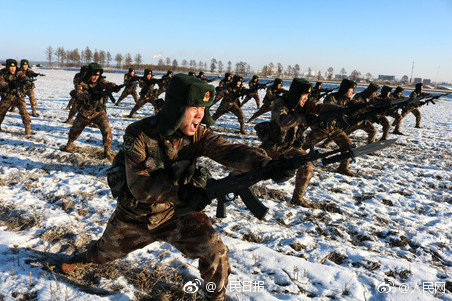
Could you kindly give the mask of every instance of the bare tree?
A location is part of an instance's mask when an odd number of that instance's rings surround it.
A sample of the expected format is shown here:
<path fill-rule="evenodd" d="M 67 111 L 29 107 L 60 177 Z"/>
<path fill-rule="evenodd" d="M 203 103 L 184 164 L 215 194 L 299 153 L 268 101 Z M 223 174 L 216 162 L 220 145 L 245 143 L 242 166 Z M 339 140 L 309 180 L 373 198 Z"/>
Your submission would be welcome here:
<path fill-rule="evenodd" d="M 201 61 L 199 61 L 198 64 L 198 70 L 201 71 L 204 69 L 204 63 Z"/>
<path fill-rule="evenodd" d="M 372 74 L 368 72 L 368 74 L 367 72 L 365 76 L 366 80 L 371 81 L 372 77 Z"/>
<path fill-rule="evenodd" d="M 211 61 L 210 67 L 210 71 L 213 73 L 214 72 L 216 68 L 217 61 L 214 57 Z"/>
<path fill-rule="evenodd" d="M 118 53 L 115 57 L 115 60 L 117 64 L 117 68 L 120 68 L 121 67 L 121 63 L 123 59 L 123 56 L 122 55 Z"/>
<path fill-rule="evenodd" d="M 93 54 L 89 47 L 86 47 L 85 52 L 85 61 L 88 65 L 91 61 L 93 56 Z"/>
<path fill-rule="evenodd" d="M 278 76 L 281 76 L 283 72 L 284 69 L 281 63 L 277 63 L 277 72 Z"/>
<path fill-rule="evenodd" d="M 101 50 L 99 52 L 99 58 L 98 56 L 99 62 L 100 64 L 104 65 L 106 61 L 106 55 L 105 51 Z"/>
<path fill-rule="evenodd" d="M 346 68 L 342 68 L 340 72 L 342 76 L 342 78 L 345 78 L 346 73 L 347 73 L 345 69 Z"/>
<path fill-rule="evenodd" d="M 218 72 L 221 73 L 222 73 L 224 66 L 222 61 L 220 60 L 218 63 Z"/>
<path fill-rule="evenodd" d="M 316 78 L 317 76 L 317 80 L 322 80 L 323 79 L 320 71 L 317 71 Z"/>
<path fill-rule="evenodd" d="M 307 79 L 310 79 L 312 71 L 312 70 L 309 66 L 307 73 Z"/>
<path fill-rule="evenodd" d="M 300 66 L 297 64 L 296 64 L 293 69 L 294 71 L 294 77 L 298 77 L 299 75 L 300 70 Z"/>
<path fill-rule="evenodd" d="M 329 67 L 327 70 L 327 77 L 330 81 L 331 80 L 333 76 L 334 70 L 332 67 Z"/>
<path fill-rule="evenodd" d="M 170 66 L 171 62 L 170 58 L 168 56 L 165 60 L 167 66 Z"/>
<path fill-rule="evenodd" d="M 262 69 L 262 75 L 265 76 L 269 75 L 269 69 L 267 65 L 265 65 Z"/>
<path fill-rule="evenodd" d="M 353 70 L 351 73 L 350 78 L 354 81 L 359 81 L 360 75 L 361 77 L 361 72 L 357 71 L 358 70 Z"/>
<path fill-rule="evenodd" d="M 58 63 L 60 67 L 64 65 L 65 55 L 66 53 L 63 47 L 58 47 L 56 51 L 55 50 L 55 54 L 57 58 Z"/>
<path fill-rule="evenodd" d="M 231 72 L 232 68 L 232 63 L 233 62 L 229 61 L 228 62 L 227 72 Z"/>
<path fill-rule="evenodd" d="M 142 63 L 142 58 L 141 54 L 137 53 L 139 54 L 136 54 L 135 58 L 135 62 L 137 65 L 141 65 Z"/>
<path fill-rule="evenodd" d="M 176 59 L 175 58 L 172 62 L 172 65 L 175 70 L 178 66 L 178 63 Z"/>
<path fill-rule="evenodd" d="M 97 50 L 96 48 L 93 56 L 93 59 L 95 63 L 99 63 L 99 52 Z"/>
<path fill-rule="evenodd" d="M 112 61 L 112 57 L 110 53 L 111 52 L 107 52 L 106 57 L 107 66 L 109 66 L 110 62 Z"/>
<path fill-rule="evenodd" d="M 192 70 L 196 69 L 196 61 L 194 60 L 190 60 L 189 66 L 190 64 L 190 69 L 194 69 Z"/>
<path fill-rule="evenodd" d="M 159 67 L 160 66 L 163 66 L 164 64 L 164 62 L 162 58 L 160 58 L 158 62 Z"/>
<path fill-rule="evenodd" d="M 183 59 L 182 64 L 181 63 L 182 67 L 186 68 L 188 65 L 188 61 L 185 59 Z"/>
<path fill-rule="evenodd" d="M 132 64 L 132 58 L 130 53 L 127 53 L 125 56 L 125 63 L 129 68 Z"/>
<path fill-rule="evenodd" d="M 69 50 L 66 50 L 65 54 L 66 66 L 70 66 L 69 65 L 71 58 L 71 53 L 73 53 Z"/>
<path fill-rule="evenodd" d="M 49 46 L 49 47 L 45 49 L 45 52 L 47 60 L 49 64 L 50 67 L 52 64 L 53 57 L 54 51 L 52 47 L 53 46 Z"/>
<path fill-rule="evenodd" d="M 289 77 L 293 75 L 292 74 L 293 69 L 291 65 L 288 65 L 287 69 L 287 73 Z"/>
<path fill-rule="evenodd" d="M 409 79 L 407 75 L 403 75 L 405 76 L 402 76 L 401 80 L 404 84 L 408 83 Z"/>

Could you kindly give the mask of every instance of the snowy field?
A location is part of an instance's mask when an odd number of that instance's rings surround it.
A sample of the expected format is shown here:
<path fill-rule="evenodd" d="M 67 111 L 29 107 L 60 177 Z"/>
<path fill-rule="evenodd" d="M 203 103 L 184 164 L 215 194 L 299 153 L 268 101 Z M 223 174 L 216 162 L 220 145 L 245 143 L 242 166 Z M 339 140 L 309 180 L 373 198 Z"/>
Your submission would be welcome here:
<path fill-rule="evenodd" d="M 316 164 L 315 173 L 304 197 L 310 201 L 325 205 L 325 210 L 296 207 L 288 203 L 293 190 L 294 178 L 282 185 L 269 181 L 256 185 L 255 190 L 262 201 L 270 209 L 264 222 L 254 218 L 240 200 L 228 205 L 226 219 L 215 219 L 215 201 L 206 210 L 230 251 L 231 270 L 228 294 L 233 300 L 438 300 L 452 300 L 452 206 L 452 152 L 451 99 L 443 98 L 435 106 L 422 106 L 422 129 L 415 129 L 413 114 L 404 119 L 401 130 L 407 135 L 396 137 L 398 141 L 391 147 L 356 160 L 351 166 L 357 177 L 344 176 L 333 172 L 336 166 L 326 167 Z M 75 71 L 51 70 L 37 70 L 48 76 L 38 78 L 35 89 L 40 117 L 32 118 L 32 137 L 28 139 L 23 136 L 23 126 L 19 113 L 8 113 L 2 125 L 0 138 L 0 300 L 151 300 L 182 300 L 203 299 L 199 294 L 183 293 L 181 289 L 185 282 L 199 278 L 196 261 L 187 259 L 169 244 L 156 242 L 103 268 L 93 267 L 81 277 L 65 277 L 42 268 L 43 260 L 50 253 L 70 254 L 76 249 L 82 249 L 90 240 L 100 237 L 115 206 L 104 175 L 111 162 L 101 158 L 103 150 L 100 131 L 96 128 L 87 127 L 75 143 L 78 148 L 73 154 L 58 150 L 66 143 L 70 125 L 62 123 L 69 113 L 63 109 L 67 104 Z M 116 151 L 121 147 L 123 131 L 129 123 L 152 114 L 152 107 L 148 104 L 140 110 L 134 119 L 125 118 L 134 104 L 133 99 L 129 97 L 122 102 L 123 107 L 116 107 L 109 103 L 107 110 L 113 133 L 112 150 Z M 233 141 L 259 146 L 252 124 L 247 124 L 248 136 L 239 135 L 237 117 L 228 114 L 219 119 L 213 129 Z M 202 159 L 216 178 L 226 176 L 228 171 L 208 159 Z M 247 120 L 256 111 L 253 98 L 244 107 Z M 366 134 L 360 130 L 351 138 L 356 144 L 363 145 Z M 122 84 L 123 74 L 106 73 L 107 80 Z M 159 285 L 175 295 L 154 295 Z M 270 117 L 268 112 L 256 121 L 261 121 Z M 265 91 L 260 90 L 261 100 Z"/>

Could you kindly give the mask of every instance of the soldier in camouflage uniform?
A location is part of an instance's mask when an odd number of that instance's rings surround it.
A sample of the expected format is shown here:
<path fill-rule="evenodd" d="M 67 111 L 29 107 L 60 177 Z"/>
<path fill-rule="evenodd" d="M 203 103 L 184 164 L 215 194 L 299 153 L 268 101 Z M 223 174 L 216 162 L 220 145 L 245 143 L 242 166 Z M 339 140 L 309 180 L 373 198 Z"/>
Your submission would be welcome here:
<path fill-rule="evenodd" d="M 25 87 L 27 83 L 25 82 L 28 78 L 23 71 L 20 71 L 17 67 L 17 61 L 13 59 L 6 59 L 6 68 L 0 70 L 0 94 L 1 98 L 0 105 L 0 132 L 1 130 L 1 125 L 5 117 L 8 110 L 11 106 L 16 106 L 18 109 L 25 127 L 25 135 L 31 135 L 31 120 L 26 109 L 25 96 L 27 87 Z"/>
<path fill-rule="evenodd" d="M 82 66 L 79 72 L 75 74 L 73 79 L 74 89 L 70 93 L 71 98 L 66 108 L 65 107 L 66 110 L 70 109 L 67 120 L 63 122 L 68 124 L 72 123 L 72 121 L 74 117 L 78 111 L 79 105 L 76 98 L 76 88 L 78 84 L 82 81 L 86 73 L 88 66 Z"/>
<path fill-rule="evenodd" d="M 173 76 L 173 72 L 170 70 L 168 70 L 166 74 L 163 76 L 162 77 L 160 82 L 158 83 L 159 87 L 156 96 L 157 97 L 165 92 L 166 92 L 167 89 L 171 81 Z"/>
<path fill-rule="evenodd" d="M 149 69 L 145 69 L 143 78 L 140 82 L 141 91 L 140 92 L 140 97 L 138 101 L 131 111 L 128 117 L 130 118 L 143 106 L 147 103 L 151 103 L 154 109 L 155 114 L 161 109 L 157 102 L 158 98 L 156 97 L 157 89 L 154 89 L 154 85 L 162 81 L 161 79 L 156 79 L 152 77 L 152 70 Z"/>
<path fill-rule="evenodd" d="M 35 96 L 34 90 L 35 86 L 33 82 L 29 82 L 24 85 L 25 92 L 26 90 L 25 96 L 26 94 L 29 98 L 32 111 L 32 112 L 31 116 L 36 117 L 40 116 L 39 115 L 36 110 L 37 108 L 37 102 Z M 24 72 L 27 77 L 32 78 L 37 76 L 39 74 L 37 74 L 29 68 L 29 64 L 28 60 L 24 59 L 22 59 L 20 63 L 20 71 Z M 13 106 L 12 104 L 11 111 L 14 112 L 15 108 L 14 104 Z"/>
<path fill-rule="evenodd" d="M 76 90 L 76 96 L 80 106 L 78 113 L 68 135 L 69 139 L 67 144 L 60 149 L 64 151 L 71 151 L 74 147 L 74 142 L 81 134 L 85 127 L 92 123 L 96 124 L 102 133 L 104 150 L 104 156 L 109 159 L 112 159 L 111 149 L 112 135 L 109 120 L 106 114 L 106 109 L 104 97 L 102 97 L 101 92 L 106 89 L 110 89 L 115 92 L 119 91 L 118 87 L 113 83 L 106 81 L 102 76 L 103 70 L 99 64 L 95 63 L 90 63 L 87 72 L 87 77 L 78 84 Z"/>
<path fill-rule="evenodd" d="M 402 117 L 401 116 L 397 111 L 393 111 L 388 115 L 394 118 L 393 124 L 391 124 L 395 126 L 393 133 L 392 131 L 393 134 L 404 135 L 400 130 L 401 122 Z M 403 87 L 397 86 L 393 93 L 391 93 L 390 99 L 399 99 L 403 97 L 402 95 L 404 91 Z"/>
<path fill-rule="evenodd" d="M 380 89 L 380 87 L 376 84 L 371 82 L 366 89 L 361 92 L 356 94 L 350 102 L 351 105 L 361 103 L 365 103 L 369 102 L 373 98 L 374 98 Z M 362 121 L 353 126 L 346 130 L 346 134 L 350 136 L 354 132 L 360 129 L 364 130 L 368 134 L 367 143 L 371 143 L 375 141 L 377 131 L 373 125 L 371 121 L 367 120 L 366 121 Z"/>
<path fill-rule="evenodd" d="M 124 81 L 125 87 L 122 93 L 118 99 L 115 105 L 119 106 L 121 101 L 129 95 L 132 95 L 134 99 L 135 103 L 137 103 L 139 98 L 136 90 L 137 88 L 137 84 L 140 77 L 135 74 L 135 70 L 133 68 L 129 68 L 129 69 L 128 73 L 124 75 Z"/>
<path fill-rule="evenodd" d="M 183 74 L 176 74 L 173 79 L 166 94 L 164 106 L 157 116 L 148 117 L 128 126 L 124 136 L 123 151 L 118 154 L 114 161 L 125 170 L 109 174 L 108 179 L 112 191 L 119 191 L 117 206 L 107 225 L 101 238 L 90 243 L 87 251 L 62 264 L 61 268 L 65 272 L 69 272 L 88 262 L 102 264 L 122 257 L 155 241 L 167 241 L 190 259 L 199 259 L 199 271 L 205 283 L 212 282 L 217 286 L 213 292 L 205 292 L 209 300 L 225 300 L 225 290 L 231 270 L 228 257 L 228 248 L 215 231 L 209 218 L 202 211 L 210 202 L 203 187 L 206 181 L 206 171 L 195 166 L 197 158 L 204 156 L 240 171 L 247 171 L 266 165 L 270 159 L 263 150 L 240 144 L 232 144 L 222 137 L 215 134 L 200 124 L 204 114 L 204 109 L 212 104 L 214 87 L 196 78 Z M 283 172 L 275 171 L 274 180 L 287 180 L 295 171 Z M 183 215 L 177 214 L 177 207 L 188 207 L 192 209 L 190 213 Z"/>
<path fill-rule="evenodd" d="M 380 141 L 387 140 L 390 128 L 390 123 L 386 116 L 382 115 L 379 115 L 375 121 L 375 123 L 379 124 L 383 127 L 382 128 L 383 133 L 381 138 Z M 391 100 L 391 96 L 390 95 L 392 88 L 386 85 L 381 88 L 380 94 L 377 98 L 382 101 L 387 101 Z"/>
<path fill-rule="evenodd" d="M 231 73 L 227 72 L 226 71 L 224 78 L 220 80 L 219 85 L 215 88 L 217 93 L 218 93 L 222 90 L 227 88 L 231 82 L 232 81 L 232 77 Z"/>
<path fill-rule="evenodd" d="M 238 119 L 240 126 L 240 134 L 246 134 L 245 127 L 245 118 L 243 112 L 240 107 L 240 97 L 248 93 L 250 89 L 247 89 L 242 86 L 242 82 L 243 78 L 235 74 L 232 81 L 228 87 L 217 94 L 214 100 L 214 103 L 218 102 L 221 98 L 221 102 L 215 113 L 213 114 L 212 119 L 216 121 L 220 117 L 224 114 L 230 112 L 235 115 Z"/>
<path fill-rule="evenodd" d="M 271 86 L 267 88 L 266 94 L 263 101 L 263 105 L 260 107 L 258 111 L 254 113 L 250 119 L 249 118 L 248 123 L 250 123 L 256 119 L 258 117 L 267 112 L 271 111 L 271 107 L 274 100 L 283 93 L 287 92 L 287 90 L 283 88 L 282 87 L 283 82 L 280 78 L 276 78 Z"/>
<path fill-rule="evenodd" d="M 272 110 L 271 121 L 257 124 L 255 127 L 258 136 L 262 141 L 261 148 L 263 148 L 272 159 L 279 159 L 281 156 L 288 157 L 299 155 L 305 155 L 306 151 L 300 148 L 304 139 L 304 134 L 309 126 L 306 118 L 306 114 L 312 114 L 316 112 L 307 111 L 304 105 L 307 100 L 312 87 L 310 83 L 304 79 L 294 78 L 291 84 L 288 94 L 277 98 L 272 105 Z M 312 207 L 302 198 L 312 176 L 313 170 L 313 164 L 310 161 L 296 172 L 295 187 L 291 202 L 295 204 L 310 208 Z"/>
<path fill-rule="evenodd" d="M 351 144 L 350 140 L 343 130 L 342 130 L 333 124 L 326 127 L 315 125 L 311 126 L 312 130 L 307 135 L 302 148 L 306 150 L 315 145 L 326 138 L 332 139 L 340 148 Z M 334 105 L 343 107 L 349 103 L 356 87 L 356 82 L 347 79 L 343 79 L 337 92 L 329 94 L 324 100 L 324 104 Z M 336 171 L 342 174 L 350 176 L 355 176 L 349 169 L 350 159 L 345 159 L 340 162 L 339 169 Z M 319 111 L 325 110 L 325 111 L 329 110 L 329 106 L 325 106 Z"/>
<path fill-rule="evenodd" d="M 188 74 L 190 76 L 191 76 L 195 77 L 196 75 L 197 74 L 193 71 L 189 71 Z"/>
<path fill-rule="evenodd" d="M 416 106 L 412 106 L 410 107 L 402 110 L 401 115 L 401 119 L 405 118 L 409 113 L 411 113 L 415 116 L 416 120 L 416 123 L 415 128 L 421 128 L 420 123 L 421 125 L 421 120 L 422 116 L 420 111 Z M 429 96 L 432 94 L 422 92 L 423 88 L 423 84 L 422 83 L 418 83 L 415 85 L 415 89 L 410 95 L 411 98 L 424 97 Z"/>
<path fill-rule="evenodd" d="M 256 108 L 259 109 L 260 107 L 260 98 L 258 94 L 258 89 L 263 85 L 258 81 L 259 79 L 257 75 L 253 75 L 252 79 L 250 80 L 248 84 L 249 86 L 249 90 L 252 91 L 251 93 L 247 94 L 244 100 L 242 101 L 241 106 L 243 106 L 253 97 L 256 103 Z"/>

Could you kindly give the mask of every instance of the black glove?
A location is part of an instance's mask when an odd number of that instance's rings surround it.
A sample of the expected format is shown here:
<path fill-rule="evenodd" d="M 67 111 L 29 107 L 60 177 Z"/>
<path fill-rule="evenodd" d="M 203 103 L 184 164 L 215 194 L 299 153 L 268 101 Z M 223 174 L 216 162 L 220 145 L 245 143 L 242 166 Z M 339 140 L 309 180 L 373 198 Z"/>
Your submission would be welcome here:
<path fill-rule="evenodd" d="M 297 169 L 291 168 L 291 167 L 287 161 L 287 158 L 286 158 L 282 156 L 277 160 L 272 160 L 264 167 L 268 170 L 270 178 L 276 183 L 280 183 L 284 182 L 288 180 L 294 176 Z"/>
<path fill-rule="evenodd" d="M 112 89 L 112 91 L 117 93 L 118 92 L 122 89 L 121 88 L 120 86 L 114 86 Z"/>
<path fill-rule="evenodd" d="M 204 188 L 197 187 L 189 184 L 180 187 L 178 192 L 178 196 L 181 201 L 185 203 L 195 211 L 202 211 L 206 206 L 210 204 L 212 200 L 209 199 L 206 192 Z"/>

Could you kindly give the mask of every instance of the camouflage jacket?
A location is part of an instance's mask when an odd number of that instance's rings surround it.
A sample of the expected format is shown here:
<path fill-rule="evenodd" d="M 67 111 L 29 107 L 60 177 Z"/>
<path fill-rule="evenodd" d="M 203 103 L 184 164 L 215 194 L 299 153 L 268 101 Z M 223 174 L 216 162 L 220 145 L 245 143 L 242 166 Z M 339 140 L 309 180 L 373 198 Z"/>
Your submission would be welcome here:
<path fill-rule="evenodd" d="M 422 92 L 418 92 L 415 91 L 411 92 L 410 97 L 411 98 L 426 97 L 431 95 L 432 94 Z"/>
<path fill-rule="evenodd" d="M 7 68 L 3 68 L 5 69 L 0 70 L 0 95 L 2 99 L 7 98 L 17 97 L 24 98 L 27 87 L 27 83 L 21 84 L 22 85 L 13 86 L 19 81 L 23 81 L 28 79 L 24 72 L 17 69 L 16 70 L 15 74 L 11 74 Z"/>
<path fill-rule="evenodd" d="M 166 90 L 169 85 L 172 78 L 167 75 L 163 75 L 159 82 L 158 81 L 159 89 L 159 90 L 163 91 L 162 93 L 166 91 Z"/>
<path fill-rule="evenodd" d="M 221 81 L 220 79 L 219 85 L 216 87 L 216 91 L 219 92 L 227 88 L 227 86 L 228 88 L 231 82 L 232 84 L 232 79 L 230 80 L 226 80 L 224 77 Z"/>
<path fill-rule="evenodd" d="M 228 87 L 220 91 L 215 97 L 214 103 L 221 99 L 222 99 L 222 102 L 233 103 L 240 105 L 240 103 L 239 98 L 249 93 L 251 89 L 248 89 L 242 86 L 238 87 L 234 87 L 230 84 Z"/>
<path fill-rule="evenodd" d="M 262 147 L 265 149 L 278 147 L 277 148 L 301 147 L 304 138 L 304 134 L 308 127 L 305 115 L 307 113 L 305 108 L 297 108 L 294 110 L 288 108 L 285 103 L 283 98 L 279 97 L 274 102 L 272 106 L 271 117 L 271 121 L 261 127 L 267 126 L 268 133 L 263 135 L 259 135 L 259 137 L 262 141 Z"/>
<path fill-rule="evenodd" d="M 351 99 L 343 95 L 337 93 L 337 92 L 329 94 L 324 100 L 323 103 L 326 104 L 332 104 L 337 105 L 343 107 L 347 106 Z"/>
<path fill-rule="evenodd" d="M 169 137 L 162 137 L 158 132 L 158 115 L 143 119 L 128 126 L 125 131 L 123 149 L 125 156 L 125 170 L 128 188 L 132 197 L 124 199 L 118 203 L 127 212 L 136 217 L 142 218 L 149 222 L 157 225 L 173 217 L 175 205 L 181 205 L 178 195 L 179 186 L 188 183 L 194 184 L 195 164 L 198 157 L 205 156 L 219 163 L 243 172 L 257 168 L 270 159 L 263 150 L 240 144 L 232 144 L 222 137 L 215 134 L 200 124 L 194 136 L 188 137 L 178 131 Z"/>
<path fill-rule="evenodd" d="M 133 76 L 130 75 L 130 73 L 126 73 L 124 76 L 124 79 L 125 89 L 135 90 L 137 88 L 138 80 L 135 79 L 139 78 L 139 77 L 135 75 Z"/>
<path fill-rule="evenodd" d="M 106 111 L 106 107 L 102 93 L 102 91 L 106 89 L 110 89 L 116 86 L 116 84 L 108 81 L 101 77 L 94 83 L 89 79 L 82 81 L 77 85 L 76 90 L 76 96 L 80 106 L 78 112 L 87 118 L 93 118 Z"/>
<path fill-rule="evenodd" d="M 83 77 L 83 74 L 80 72 L 79 72 L 75 74 L 73 80 L 74 88 L 76 88 L 78 84 L 82 81 Z"/>
<path fill-rule="evenodd" d="M 37 75 L 34 71 L 29 68 L 26 71 L 21 68 L 19 70 L 25 73 L 26 76 L 30 78 L 36 77 Z M 26 89 L 34 89 L 35 87 L 35 85 L 33 81 L 29 81 L 25 86 Z"/>
<path fill-rule="evenodd" d="M 139 93 L 142 98 L 148 98 L 152 96 L 153 96 L 153 92 L 155 84 L 157 84 L 161 81 L 160 79 L 156 79 L 151 77 L 150 79 L 145 78 L 141 80 L 139 84 L 141 88 L 140 93 Z"/>
<path fill-rule="evenodd" d="M 283 93 L 287 92 L 287 90 L 283 88 L 278 89 L 275 87 L 271 86 L 267 88 L 266 94 L 264 98 L 263 103 L 267 105 L 271 105 L 272 103 L 277 97 L 282 95 Z"/>

